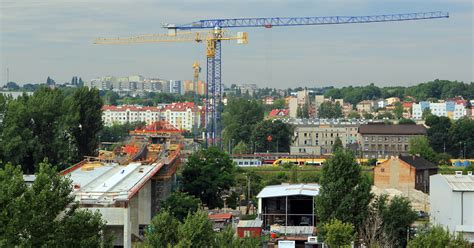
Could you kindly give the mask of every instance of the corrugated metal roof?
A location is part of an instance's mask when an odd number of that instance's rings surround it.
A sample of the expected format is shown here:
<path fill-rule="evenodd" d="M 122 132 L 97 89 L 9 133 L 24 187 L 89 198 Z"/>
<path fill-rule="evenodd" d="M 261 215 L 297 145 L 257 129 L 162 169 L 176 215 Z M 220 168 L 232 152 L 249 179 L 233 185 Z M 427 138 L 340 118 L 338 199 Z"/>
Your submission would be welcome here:
<path fill-rule="evenodd" d="M 285 184 L 284 185 L 280 185 L 268 186 L 261 190 L 257 197 L 258 198 L 280 197 L 283 196 L 304 195 L 309 196 L 315 196 L 319 194 L 320 184 Z"/>
<path fill-rule="evenodd" d="M 252 228 L 261 227 L 263 223 L 263 221 L 258 219 L 254 220 L 240 220 L 237 226 L 237 227 L 246 228 Z"/>
<path fill-rule="evenodd" d="M 442 175 L 445 179 L 448 184 L 452 189 L 454 191 L 470 191 L 474 192 L 474 176 L 464 175 Z"/>

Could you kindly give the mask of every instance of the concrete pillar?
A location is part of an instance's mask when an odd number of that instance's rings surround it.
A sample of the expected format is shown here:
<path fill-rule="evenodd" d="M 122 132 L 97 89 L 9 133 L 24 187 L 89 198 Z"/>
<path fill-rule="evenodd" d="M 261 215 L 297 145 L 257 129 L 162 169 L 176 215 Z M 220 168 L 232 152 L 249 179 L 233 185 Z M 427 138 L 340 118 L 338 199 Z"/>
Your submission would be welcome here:
<path fill-rule="evenodd" d="M 130 222 L 131 225 L 130 226 L 131 233 L 137 236 L 139 235 L 139 203 L 138 198 L 139 200 L 138 194 L 131 199 L 129 200 Z"/>
<path fill-rule="evenodd" d="M 123 244 L 125 248 L 131 247 L 131 227 L 130 212 L 130 208 L 127 206 L 128 207 L 124 208 L 123 221 L 124 225 L 123 230 Z"/>

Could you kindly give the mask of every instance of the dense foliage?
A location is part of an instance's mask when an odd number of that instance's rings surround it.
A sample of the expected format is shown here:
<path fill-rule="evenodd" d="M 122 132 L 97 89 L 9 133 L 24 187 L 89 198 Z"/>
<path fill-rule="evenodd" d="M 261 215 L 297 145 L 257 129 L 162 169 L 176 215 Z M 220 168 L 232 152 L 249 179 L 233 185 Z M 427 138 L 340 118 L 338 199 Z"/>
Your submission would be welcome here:
<path fill-rule="evenodd" d="M 346 101 L 355 104 L 363 100 L 393 97 L 398 97 L 404 100 L 410 100 L 412 96 L 417 101 L 421 101 L 431 99 L 442 99 L 451 98 L 457 96 L 462 96 L 466 99 L 474 99 L 474 83 L 465 83 L 456 81 L 442 80 L 436 80 L 408 87 L 386 87 L 380 88 L 372 84 L 365 86 L 352 87 L 354 86 L 339 88 L 332 88 L 325 91 L 324 95 L 327 97 L 332 97 L 333 99 L 342 98 Z"/>
<path fill-rule="evenodd" d="M 266 151 L 273 152 L 289 152 L 290 149 L 291 139 L 293 132 L 292 128 L 288 125 L 279 120 L 271 121 L 273 120 L 266 120 L 260 122 L 256 124 L 252 132 L 252 141 L 256 143 L 254 143 L 256 152 L 262 152 Z"/>
<path fill-rule="evenodd" d="M 466 248 L 470 247 L 469 242 L 464 239 L 461 234 L 454 234 L 448 230 L 445 229 L 441 226 L 433 226 L 421 231 L 417 233 L 416 237 L 409 242 L 408 245 L 409 248 L 414 248 L 437 247 L 447 247 Z"/>
<path fill-rule="evenodd" d="M 439 117 L 431 115 L 426 118 L 426 124 L 430 127 L 427 132 L 428 139 L 431 146 L 437 153 L 447 153 L 455 158 L 470 158 L 474 157 L 474 139 L 474 120 L 464 118 L 454 121 L 453 121 L 446 117 Z"/>
<path fill-rule="evenodd" d="M 321 104 L 318 109 L 318 118 L 326 118 L 328 119 L 339 118 L 343 117 L 342 108 L 338 101 L 335 103 L 331 101 L 326 101 L 322 103 Z"/>
<path fill-rule="evenodd" d="M 143 122 L 134 122 L 136 123 L 115 124 L 111 126 L 104 126 L 99 134 L 101 143 L 102 142 L 118 142 L 122 140 L 124 138 L 129 135 L 129 131 L 133 130 L 138 127 L 142 127 L 146 124 Z"/>
<path fill-rule="evenodd" d="M 361 168 L 355 160 L 354 154 L 348 150 L 338 149 L 334 152 L 334 156 L 327 161 L 322 170 L 322 176 L 320 180 L 321 189 L 319 194 L 316 198 L 316 210 L 321 222 L 326 223 L 334 218 L 344 222 L 350 223 L 357 228 L 362 224 L 366 217 L 368 212 L 367 208 L 372 198 L 370 191 L 370 184 L 369 179 L 361 175 Z"/>
<path fill-rule="evenodd" d="M 354 226 L 349 223 L 344 223 L 339 220 L 335 219 L 331 219 L 331 220 L 323 225 L 324 233 L 325 233 L 325 237 L 324 241 L 331 247 L 350 247 L 351 242 L 355 239 L 355 233 Z"/>
<path fill-rule="evenodd" d="M 197 211 L 201 203 L 200 199 L 182 192 L 174 192 L 163 202 L 161 208 L 165 210 L 171 214 L 180 221 L 183 221 L 190 212 L 192 214 Z"/>
<path fill-rule="evenodd" d="M 166 211 L 162 211 L 153 218 L 151 224 L 145 232 L 145 243 L 146 247 L 180 247 L 184 248 L 197 247 L 214 247 L 218 248 L 223 247 L 238 248 L 236 247 L 253 248 L 260 247 L 260 241 L 256 238 L 237 238 L 233 229 L 229 227 L 218 233 L 214 232 L 212 223 L 209 219 L 206 212 L 199 210 L 193 214 L 188 214 L 186 218 L 181 222 L 174 218 L 171 214 Z"/>
<path fill-rule="evenodd" d="M 0 247 L 100 247 L 104 241 L 102 236 L 105 226 L 100 214 L 77 208 L 74 202 L 74 197 L 72 193 L 72 185 L 70 179 L 60 176 L 55 168 L 48 164 L 41 163 L 36 173 L 36 179 L 30 187 L 25 184 L 20 167 L 15 167 L 9 164 L 0 169 Z"/>
<path fill-rule="evenodd" d="M 183 191 L 200 199 L 210 209 L 223 206 L 223 201 L 221 197 L 234 185 L 235 179 L 235 165 L 228 155 L 216 147 L 211 147 L 207 149 L 203 149 L 192 154 L 188 158 L 188 160 L 184 166 L 182 173 Z"/>
<path fill-rule="evenodd" d="M 4 109 L 0 132 L 0 160 L 21 165 L 25 172 L 31 173 L 35 172 L 35 167 L 46 158 L 52 163 L 58 165 L 62 168 L 81 159 L 85 155 L 95 155 L 98 144 L 97 135 L 102 128 L 101 111 L 102 104 L 97 90 L 93 89 L 81 88 L 76 89 L 72 92 L 46 88 L 42 88 L 30 96 L 24 95 L 14 99 L 10 99 L 5 102 L 0 99 L 0 111 Z"/>
<path fill-rule="evenodd" d="M 244 99 L 238 98 L 233 98 L 228 101 L 228 103 L 222 115 L 224 128 L 223 131 L 223 136 L 226 145 L 230 141 L 235 144 L 237 144 L 242 141 L 247 144 L 251 144 L 251 136 L 255 125 L 259 122 L 263 120 L 264 115 L 264 111 L 262 105 L 258 101 L 252 100 L 252 101 Z"/>

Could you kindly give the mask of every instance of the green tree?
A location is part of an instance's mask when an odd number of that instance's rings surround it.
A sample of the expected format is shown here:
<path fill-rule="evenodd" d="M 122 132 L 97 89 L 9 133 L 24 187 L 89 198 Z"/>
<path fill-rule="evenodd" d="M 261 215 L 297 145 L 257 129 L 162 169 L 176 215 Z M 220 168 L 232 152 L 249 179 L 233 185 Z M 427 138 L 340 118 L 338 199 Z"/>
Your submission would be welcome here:
<path fill-rule="evenodd" d="M 393 111 L 393 113 L 397 119 L 399 119 L 403 118 L 403 113 L 404 109 L 402 103 L 400 102 L 396 102 L 394 105 L 395 107 Z"/>
<path fill-rule="evenodd" d="M 232 153 L 235 154 L 246 154 L 250 153 L 250 150 L 248 146 L 249 145 L 242 141 L 236 145 L 236 146 L 231 149 L 233 150 Z"/>
<path fill-rule="evenodd" d="M 256 151 L 261 151 L 282 152 L 289 152 L 290 146 L 291 144 L 292 128 L 289 124 L 284 123 L 280 120 L 265 120 L 256 124 L 252 133 L 252 139 L 255 145 Z M 267 139 L 271 135 L 271 140 Z"/>
<path fill-rule="evenodd" d="M 345 247 L 350 247 L 351 242 L 355 240 L 355 235 L 354 226 L 350 223 L 344 223 L 341 221 L 336 219 L 332 219 L 323 225 L 324 233 L 324 241 L 331 247 L 338 247 L 336 248 Z"/>
<path fill-rule="evenodd" d="M 307 103 L 303 104 L 302 106 L 298 106 L 297 111 L 297 118 L 309 118 L 309 104 Z"/>
<path fill-rule="evenodd" d="M 6 88 L 11 91 L 16 91 L 20 89 L 20 85 L 19 87 L 18 84 L 14 82 L 9 82 L 6 84 Z"/>
<path fill-rule="evenodd" d="M 374 116 L 370 113 L 368 113 L 364 112 L 363 114 L 363 118 L 366 119 L 374 119 Z"/>
<path fill-rule="evenodd" d="M 183 221 L 189 213 L 193 213 L 197 211 L 200 205 L 200 200 L 195 197 L 182 192 L 173 192 L 164 202 L 163 200 L 162 209 L 168 212 L 180 221 Z"/>
<path fill-rule="evenodd" d="M 422 119 L 425 120 L 430 116 L 432 115 L 432 113 L 430 109 L 429 108 L 425 108 L 422 112 Z"/>
<path fill-rule="evenodd" d="M 440 117 L 433 115 L 429 115 L 425 120 L 425 124 L 429 126 L 429 129 L 427 130 L 427 134 L 430 144 L 436 152 L 440 153 L 445 152 L 447 148 L 449 152 L 450 150 L 450 131 L 452 124 L 451 120 L 447 117 Z"/>
<path fill-rule="evenodd" d="M 39 247 L 98 247 L 104 245 L 104 241 L 100 234 L 104 231 L 105 225 L 98 212 L 94 213 L 87 210 L 78 209 L 75 203 L 70 179 L 60 176 L 55 167 L 45 163 L 41 163 L 36 174 L 36 179 L 29 188 L 25 185 L 20 167 L 15 167 L 9 164 L 0 170 L 0 246 Z"/>
<path fill-rule="evenodd" d="M 339 149 L 343 149 L 344 148 L 341 140 L 339 137 L 336 137 L 336 139 L 332 147 L 332 150 L 333 152 Z"/>
<path fill-rule="evenodd" d="M 213 226 L 210 220 L 209 220 L 206 212 L 200 210 L 193 214 L 188 214 L 183 224 L 180 225 L 178 229 L 179 242 L 178 246 L 188 247 L 182 244 L 192 244 L 192 247 L 211 247 L 214 242 L 214 235 Z"/>
<path fill-rule="evenodd" d="M 367 209 L 372 197 L 370 190 L 371 186 L 368 178 L 361 175 L 361 167 L 358 165 L 352 152 L 344 149 L 337 149 L 332 157 L 323 166 L 320 182 L 321 187 L 320 192 L 316 199 L 316 210 L 321 222 L 325 223 L 333 218 L 350 223 L 358 227 L 362 224 L 367 214 Z"/>
<path fill-rule="evenodd" d="M 437 162 L 436 159 L 436 154 L 432 148 L 431 147 L 428 140 L 425 136 L 418 136 L 420 137 L 415 137 L 409 140 L 409 151 L 410 155 L 418 155 L 428 160 L 433 162 Z"/>
<path fill-rule="evenodd" d="M 408 248 L 414 248 L 437 247 L 449 247 L 466 248 L 470 247 L 469 242 L 465 240 L 461 234 L 454 234 L 445 229 L 441 226 L 433 226 L 419 232 L 417 234 L 408 244 Z"/>
<path fill-rule="evenodd" d="M 94 88 L 90 89 L 86 87 L 82 87 L 77 89 L 69 100 L 70 106 L 68 123 L 69 121 L 70 131 L 74 138 L 77 145 L 78 152 L 77 153 L 77 159 L 80 159 L 84 156 L 92 156 L 97 154 L 98 142 L 98 135 L 103 126 L 102 117 L 102 101 L 99 95 L 99 91 Z"/>
<path fill-rule="evenodd" d="M 222 115 L 223 120 L 222 123 L 224 125 L 223 132 L 224 143 L 227 144 L 231 140 L 237 144 L 241 141 L 243 141 L 248 144 L 252 143 L 251 142 L 252 133 L 254 126 L 264 118 L 264 109 L 259 101 L 251 100 L 247 100 L 239 98 L 230 98 L 226 107 Z"/>
<path fill-rule="evenodd" d="M 211 148 L 201 150 L 190 155 L 187 162 L 184 166 L 182 174 L 183 180 L 183 191 L 199 198 L 210 209 L 223 206 L 223 202 L 221 198 L 222 194 L 233 186 L 235 181 L 235 166 L 229 156 L 221 150 L 216 147 L 209 147 Z"/>
<path fill-rule="evenodd" d="M 347 117 L 350 119 L 359 119 L 361 118 L 360 114 L 356 111 L 351 111 L 348 115 Z"/>
<path fill-rule="evenodd" d="M 165 248 L 171 246 L 173 246 L 177 244 L 179 240 L 178 235 L 178 231 L 180 223 L 173 215 L 166 210 L 164 210 L 159 212 L 156 216 L 154 216 L 149 226 L 145 231 L 145 244 L 149 247 L 161 247 Z"/>
<path fill-rule="evenodd" d="M 342 110 L 342 108 L 338 102 L 335 103 L 330 101 L 326 101 L 322 103 L 321 104 L 318 109 L 318 117 L 321 118 L 327 118 L 331 119 L 335 118 L 339 118 L 343 117 Z"/>
<path fill-rule="evenodd" d="M 450 146 L 451 150 L 450 154 L 454 157 L 459 157 L 470 158 L 474 157 L 474 149 L 471 148 L 474 147 L 474 132 L 471 130 L 474 130 L 474 120 L 469 119 L 468 117 L 463 117 L 465 118 L 458 119 L 450 129 L 451 141 L 452 142 Z"/>
<path fill-rule="evenodd" d="M 54 90 L 47 88 L 42 88 L 34 93 L 32 96 L 23 95 L 14 100 L 9 101 L 5 111 L 1 136 L 2 142 L 2 160 L 8 162 L 15 164 L 20 164 L 25 172 L 34 173 L 36 166 L 46 158 L 52 163 L 61 165 L 67 163 L 71 155 L 69 148 L 68 128 L 66 110 L 67 106 L 64 105 L 64 98 L 59 90 Z"/>
<path fill-rule="evenodd" d="M 413 120 L 404 118 L 402 118 L 399 120 L 399 124 L 416 124 Z"/>
<path fill-rule="evenodd" d="M 273 104 L 273 108 L 276 109 L 284 109 L 285 107 L 285 99 L 283 98 L 278 98 L 280 99 L 275 99 Z"/>

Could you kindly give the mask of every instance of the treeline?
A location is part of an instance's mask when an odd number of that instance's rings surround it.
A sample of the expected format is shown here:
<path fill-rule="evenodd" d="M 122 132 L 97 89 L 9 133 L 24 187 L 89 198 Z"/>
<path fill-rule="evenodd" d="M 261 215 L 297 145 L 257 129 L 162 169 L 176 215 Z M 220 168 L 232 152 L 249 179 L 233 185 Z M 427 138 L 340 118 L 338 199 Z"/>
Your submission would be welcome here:
<path fill-rule="evenodd" d="M 61 169 L 81 160 L 83 156 L 96 154 L 98 145 L 97 135 L 102 128 L 101 110 L 102 103 L 97 90 L 83 87 L 75 89 L 62 90 L 43 87 L 30 96 L 24 94 L 16 99 L 6 98 L 0 95 L 0 160 L 4 162 L 22 166 L 23 171 L 27 173 L 35 173 L 37 165 L 45 160 L 52 164 L 57 165 Z"/>
<path fill-rule="evenodd" d="M 440 117 L 431 115 L 426 118 L 425 123 L 430 127 L 427 132 L 429 143 L 435 152 L 442 153 L 454 158 L 474 158 L 474 121 L 467 118 L 463 118 L 456 121 L 453 121 L 446 117 Z"/>
<path fill-rule="evenodd" d="M 417 101 L 451 98 L 457 96 L 461 96 L 467 99 L 474 99 L 474 83 L 465 83 L 456 81 L 442 80 L 436 80 L 407 87 L 378 87 L 373 84 L 367 86 L 335 88 L 327 89 L 324 93 L 325 97 L 342 98 L 346 101 L 355 104 L 363 100 L 369 100 L 381 98 L 398 97 L 403 100 L 411 100 L 410 96 Z"/>

